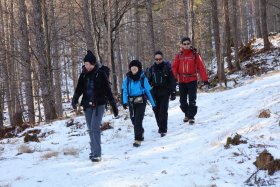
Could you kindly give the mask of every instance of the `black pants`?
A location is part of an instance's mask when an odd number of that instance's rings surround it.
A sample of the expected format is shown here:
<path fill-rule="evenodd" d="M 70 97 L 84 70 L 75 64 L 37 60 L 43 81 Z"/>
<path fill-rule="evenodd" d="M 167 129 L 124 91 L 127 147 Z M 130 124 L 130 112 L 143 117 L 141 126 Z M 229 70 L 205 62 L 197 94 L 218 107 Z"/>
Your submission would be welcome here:
<path fill-rule="evenodd" d="M 143 103 L 140 103 L 136 104 L 130 103 L 129 106 L 130 116 L 132 123 L 134 126 L 134 132 L 135 140 L 141 141 L 142 139 L 142 134 L 144 133 L 144 129 L 142 124 L 145 112 L 146 104 L 146 103 L 145 99 Z"/>
<path fill-rule="evenodd" d="M 180 101 L 180 106 L 181 110 L 186 114 L 184 115 L 190 119 L 194 119 L 194 118 L 197 113 L 196 99 L 197 97 L 197 81 L 192 81 L 194 82 L 186 83 L 179 83 Z"/>
<path fill-rule="evenodd" d="M 167 128 L 168 112 L 169 99 L 169 95 L 165 95 L 161 96 L 154 96 L 154 98 L 156 105 L 155 110 L 154 108 L 154 113 L 156 118 L 157 124 L 159 128 L 158 132 L 161 133 L 165 133 L 167 132 Z"/>

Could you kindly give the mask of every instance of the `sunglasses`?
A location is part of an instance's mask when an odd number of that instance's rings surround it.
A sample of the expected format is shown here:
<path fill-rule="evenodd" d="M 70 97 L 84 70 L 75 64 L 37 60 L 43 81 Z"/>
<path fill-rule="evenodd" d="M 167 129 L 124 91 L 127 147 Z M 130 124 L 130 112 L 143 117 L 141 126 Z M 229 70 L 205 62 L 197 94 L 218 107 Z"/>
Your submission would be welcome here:
<path fill-rule="evenodd" d="M 184 46 L 190 45 L 190 43 L 183 43 Z"/>
<path fill-rule="evenodd" d="M 161 58 L 155 58 L 155 61 L 161 61 L 163 59 Z"/>

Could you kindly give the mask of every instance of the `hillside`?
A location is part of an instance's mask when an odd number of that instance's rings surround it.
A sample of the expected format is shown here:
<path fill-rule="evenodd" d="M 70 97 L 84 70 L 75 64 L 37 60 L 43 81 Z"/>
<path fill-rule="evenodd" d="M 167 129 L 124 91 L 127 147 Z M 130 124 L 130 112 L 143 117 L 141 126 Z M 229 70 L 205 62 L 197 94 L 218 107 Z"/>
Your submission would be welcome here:
<path fill-rule="evenodd" d="M 224 186 L 244 186 L 244 183 L 257 169 L 253 163 L 260 152 L 266 149 L 276 158 L 280 158 L 279 146 L 280 142 L 280 129 L 279 124 L 280 116 L 280 72 L 274 72 L 253 80 L 245 82 L 243 86 L 222 92 L 212 93 L 199 93 L 198 98 L 198 108 L 197 123 L 193 126 L 182 123 L 183 114 L 179 108 L 178 97 L 175 102 L 170 102 L 169 117 L 169 128 L 167 136 L 162 138 L 158 135 L 155 120 L 150 106 L 147 107 L 144 123 L 145 131 L 145 140 L 140 148 L 132 148 L 133 128 L 129 120 L 125 120 L 128 111 L 121 111 L 121 119 L 112 119 L 111 115 L 107 114 L 103 121 L 110 121 L 113 128 L 102 133 L 103 159 L 101 163 L 93 163 L 88 160 L 89 148 L 85 122 L 82 116 L 75 118 L 76 125 L 66 127 L 67 120 L 57 121 L 50 124 L 42 125 L 36 128 L 42 130 L 39 134 L 40 142 L 23 143 L 23 137 L 7 139 L 2 140 L 0 144 L 0 177 L 0 186 L 109 186 Z M 275 186 L 280 185 L 280 171 L 271 176 L 265 171 L 258 171 L 257 178 L 263 185 L 268 184 Z M 227 137 L 233 137 L 237 132 L 248 144 L 242 144 L 225 149 Z M 269 109 L 272 115 L 268 118 L 257 118 L 263 109 Z M 30 153 L 22 153 L 29 149 Z M 255 182 L 253 178 L 249 184 Z"/>
<path fill-rule="evenodd" d="M 147 106 L 144 122 L 145 134 L 145 140 L 139 148 L 133 148 L 133 127 L 128 116 L 128 112 L 120 108 L 120 119 L 114 119 L 108 111 L 103 119 L 104 123 L 109 122 L 113 128 L 102 132 L 102 162 L 93 164 L 88 158 L 89 150 L 89 139 L 84 117 L 75 115 L 69 110 L 70 104 L 65 105 L 68 115 L 72 115 L 73 123 L 68 119 L 38 126 L 33 129 L 27 129 L 14 138 L 0 140 L 0 187 L 35 186 L 57 186 L 128 187 L 156 187 L 183 186 L 187 187 L 206 186 L 230 187 L 241 186 L 280 186 L 280 171 L 276 171 L 273 175 L 269 175 L 267 170 L 258 170 L 254 163 L 261 152 L 266 150 L 276 159 L 280 159 L 279 145 L 280 141 L 280 34 L 276 34 L 270 38 L 274 47 L 269 51 L 261 53 L 262 41 L 258 39 L 252 43 L 254 55 L 247 60 L 241 63 L 242 71 L 228 74 L 228 88 L 222 91 L 216 86 L 205 92 L 199 93 L 197 101 L 198 111 L 195 125 L 191 126 L 182 122 L 183 116 L 179 106 L 179 98 L 169 103 L 168 135 L 162 139 L 157 132 L 157 127 L 151 106 Z M 40 142 L 32 142 L 24 143 L 24 137 L 26 133 L 37 134 Z M 225 146 L 229 137 L 233 138 L 237 134 L 241 136 L 241 144 Z M 248 72 L 248 64 L 252 64 L 257 70 L 252 76 Z M 263 116 L 259 115 L 266 110 Z"/>

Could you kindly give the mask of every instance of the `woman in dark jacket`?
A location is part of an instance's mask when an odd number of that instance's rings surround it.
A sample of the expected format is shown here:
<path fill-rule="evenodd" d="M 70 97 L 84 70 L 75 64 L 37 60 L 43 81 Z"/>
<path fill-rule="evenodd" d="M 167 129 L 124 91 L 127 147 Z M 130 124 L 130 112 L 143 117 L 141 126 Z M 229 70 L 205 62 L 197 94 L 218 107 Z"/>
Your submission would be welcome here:
<path fill-rule="evenodd" d="M 134 129 L 135 141 L 133 145 L 133 146 L 138 147 L 141 145 L 141 141 L 143 141 L 144 127 L 143 129 L 142 123 L 144 116 L 147 101 L 147 97 L 154 108 L 155 104 L 150 91 L 151 87 L 147 79 L 142 70 L 142 66 L 141 62 L 137 60 L 134 60 L 130 62 L 129 67 L 130 71 L 128 72 L 126 77 L 124 81 L 123 82 L 122 87 L 123 95 L 122 93 L 123 105 L 124 109 L 128 109 L 127 108 L 129 104 L 130 117 L 133 125 L 134 125 Z"/>
<path fill-rule="evenodd" d="M 91 152 L 89 158 L 94 162 L 99 162 L 101 159 L 101 133 L 100 126 L 105 109 L 106 100 L 108 99 L 112 107 L 114 114 L 114 116 L 118 116 L 118 110 L 110 86 L 107 76 L 104 71 L 100 70 L 96 62 L 96 58 L 91 51 L 88 51 L 84 59 L 84 67 L 82 72 L 79 77 L 78 83 L 72 101 L 72 106 L 75 110 L 78 103 L 79 98 L 83 93 L 83 97 L 81 103 L 85 112 L 86 121 L 89 132 Z"/>
<path fill-rule="evenodd" d="M 148 74 L 147 72 L 149 83 L 151 84 L 152 88 L 153 97 L 155 101 L 156 105 L 154 112 L 156 118 L 157 124 L 159 128 L 158 133 L 160 133 L 161 137 L 165 136 L 167 132 L 168 113 L 169 101 L 169 96 L 171 101 L 176 99 L 176 84 L 172 71 L 171 67 L 171 63 L 163 59 L 163 54 L 161 51 L 157 51 L 154 56 L 155 60 L 155 61 L 152 66 L 148 69 Z"/>

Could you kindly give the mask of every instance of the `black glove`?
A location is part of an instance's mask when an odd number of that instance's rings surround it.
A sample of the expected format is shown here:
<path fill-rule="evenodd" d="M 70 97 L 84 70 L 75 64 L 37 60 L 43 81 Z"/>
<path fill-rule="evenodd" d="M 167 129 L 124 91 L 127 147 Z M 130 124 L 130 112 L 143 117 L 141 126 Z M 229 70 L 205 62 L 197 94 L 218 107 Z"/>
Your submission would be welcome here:
<path fill-rule="evenodd" d="M 115 118 L 116 117 L 118 116 L 118 109 L 116 104 L 114 100 L 110 102 Z"/>
<path fill-rule="evenodd" d="M 176 92 L 172 92 L 174 93 L 171 93 L 170 100 L 173 101 L 176 99 Z"/>
<path fill-rule="evenodd" d="M 73 98 L 71 103 L 72 107 L 72 108 L 76 110 L 77 106 L 78 103 L 76 102 L 74 98 Z"/>
<path fill-rule="evenodd" d="M 128 108 L 128 104 L 123 104 L 123 108 L 126 110 Z"/>
<path fill-rule="evenodd" d="M 204 81 L 204 85 L 210 86 L 209 85 L 211 84 L 207 81 Z"/>

